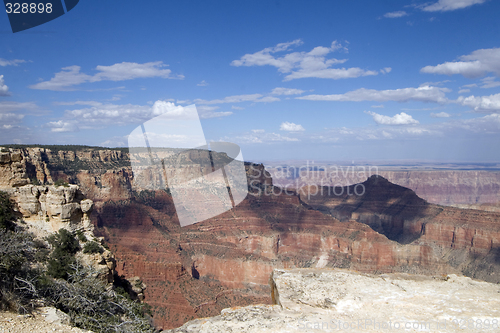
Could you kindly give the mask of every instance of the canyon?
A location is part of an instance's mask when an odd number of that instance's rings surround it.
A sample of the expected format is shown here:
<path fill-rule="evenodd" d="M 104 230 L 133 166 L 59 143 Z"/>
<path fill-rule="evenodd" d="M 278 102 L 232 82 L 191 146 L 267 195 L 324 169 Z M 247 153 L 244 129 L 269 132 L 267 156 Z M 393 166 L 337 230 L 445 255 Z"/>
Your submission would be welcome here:
<path fill-rule="evenodd" d="M 197 224 L 180 227 L 172 197 L 167 189 L 134 189 L 134 177 L 127 151 L 122 149 L 58 147 L 1 148 L 0 157 L 0 188 L 10 188 L 21 193 L 59 180 L 78 185 L 83 200 L 91 200 L 94 208 L 87 213 L 95 233 L 105 239 L 116 259 L 116 272 L 126 277 L 139 276 L 147 286 L 144 292 L 145 300 L 152 308 L 156 326 L 165 329 L 178 327 L 190 320 L 217 315 L 225 308 L 255 304 L 273 304 L 269 279 L 273 269 L 316 268 L 340 268 L 375 274 L 404 273 L 443 276 L 460 273 L 491 282 L 500 282 L 500 213 L 443 206 L 431 203 L 421 198 L 411 189 L 393 184 L 381 176 L 366 177 L 357 185 L 330 187 L 307 186 L 297 191 L 274 186 L 272 177 L 261 164 L 245 163 L 249 186 L 247 198 L 233 209 Z M 436 197 L 457 187 L 457 193 L 465 193 L 469 188 L 459 189 L 464 177 L 442 171 L 442 179 L 457 179 L 456 183 L 426 188 L 435 192 Z M 493 179 L 490 186 L 474 185 L 491 198 L 500 181 Z M 186 155 L 185 170 L 197 168 L 193 155 Z M 465 204 L 473 204 L 478 195 L 474 194 Z M 432 180 L 423 176 L 423 183 L 431 184 Z"/>

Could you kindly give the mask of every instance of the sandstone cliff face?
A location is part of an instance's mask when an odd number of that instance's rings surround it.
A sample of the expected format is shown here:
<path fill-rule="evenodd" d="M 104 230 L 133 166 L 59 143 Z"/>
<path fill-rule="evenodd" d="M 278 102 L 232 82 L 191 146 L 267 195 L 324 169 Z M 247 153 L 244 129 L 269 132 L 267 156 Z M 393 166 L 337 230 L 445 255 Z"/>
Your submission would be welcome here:
<path fill-rule="evenodd" d="M 355 186 L 334 188 L 326 187 L 320 188 L 313 186 L 301 188 L 301 199 L 313 207 L 338 218 L 342 220 L 354 220 L 368 225 L 373 229 L 400 243 L 415 246 L 426 246 L 431 247 L 436 255 L 444 260 L 454 267 L 471 276 L 493 282 L 500 282 L 500 265 L 498 260 L 500 253 L 500 213 L 475 210 L 468 210 L 430 204 L 417 196 L 412 190 L 392 184 L 384 178 L 379 176 L 372 176 L 366 181 Z M 355 195 L 357 186 L 357 192 L 363 195 Z"/>
<path fill-rule="evenodd" d="M 473 219 L 481 219 L 481 223 L 498 221 L 497 216 L 464 214 L 461 210 L 444 210 L 417 197 L 413 191 L 387 185 L 375 189 L 360 209 L 353 209 L 357 199 L 350 197 L 331 208 L 323 202 L 319 205 L 308 201 L 304 195 L 274 187 L 271 178 L 262 165 L 246 164 L 250 195 L 234 209 L 197 224 L 180 228 L 172 198 L 166 190 L 134 191 L 134 180 L 127 154 L 110 150 L 53 152 L 43 148 L 19 149 L 20 161 L 12 162 L 12 154 L 18 151 L 9 151 L 10 161 L 0 165 L 0 171 L 7 177 L 2 182 L 26 192 L 26 210 L 32 205 L 43 205 L 33 192 L 37 186 L 21 185 L 35 175 L 38 181 L 48 183 L 61 179 L 78 184 L 82 195 L 92 200 L 95 207 L 89 216 L 98 234 L 106 239 L 116 257 L 118 274 L 128 277 L 139 276 L 146 285 L 145 299 L 153 308 L 155 322 L 158 327 L 169 328 L 177 327 L 191 319 L 215 315 L 227 307 L 260 303 L 271 304 L 268 276 L 274 268 L 324 267 L 331 268 L 337 267 L 354 269 L 361 272 L 380 273 L 401 272 L 427 274 L 446 274 L 464 271 L 471 275 L 481 272 L 492 278 L 495 244 L 488 228 L 478 224 L 473 233 L 460 231 Z M 472 258 L 469 253 L 481 253 L 480 260 L 474 261 L 474 265 L 461 265 L 463 258 Z M 21 163 L 21 172 L 15 171 L 14 163 Z M 48 215 L 57 217 L 56 210 L 47 210 Z M 378 198 L 377 190 L 388 191 Z M 192 168 L 187 158 L 186 170 Z M 437 218 L 445 222 L 432 223 Z M 62 205 L 75 203 L 67 200 Z M 488 241 L 494 246 L 488 250 Z"/>
<path fill-rule="evenodd" d="M 273 271 L 271 281 L 275 305 L 258 305 L 225 309 L 216 317 L 193 320 L 176 329 L 167 331 L 173 333 L 224 333 L 229 332 L 260 333 L 264 332 L 275 333 L 332 331 L 371 332 L 395 331 L 416 332 L 426 331 L 431 332 L 486 331 L 497 332 L 500 328 L 500 316 L 497 310 L 500 305 L 500 289 L 498 285 L 474 280 L 456 275 L 436 278 L 404 274 L 369 275 L 341 269 L 305 269 L 283 270 L 278 269 Z"/>
<path fill-rule="evenodd" d="M 140 275 L 148 286 L 145 296 L 147 301 L 153 308 L 157 325 L 166 328 L 176 327 L 190 319 L 218 314 L 224 307 L 260 303 L 270 303 L 268 281 L 270 272 L 275 268 L 316 267 L 343 267 L 365 272 L 407 272 L 429 274 L 440 273 L 444 274 L 457 271 L 437 256 L 431 246 L 414 244 L 410 245 L 401 245 L 374 231 L 367 225 L 353 221 L 342 222 L 302 204 L 298 195 L 281 193 L 278 188 L 269 186 L 260 192 L 255 191 L 233 210 L 203 222 L 188 227 L 180 228 L 174 211 L 171 197 L 163 191 L 145 193 L 126 202 L 115 202 L 104 205 L 98 216 L 99 229 L 110 243 L 118 261 L 118 272 L 127 276 Z"/>

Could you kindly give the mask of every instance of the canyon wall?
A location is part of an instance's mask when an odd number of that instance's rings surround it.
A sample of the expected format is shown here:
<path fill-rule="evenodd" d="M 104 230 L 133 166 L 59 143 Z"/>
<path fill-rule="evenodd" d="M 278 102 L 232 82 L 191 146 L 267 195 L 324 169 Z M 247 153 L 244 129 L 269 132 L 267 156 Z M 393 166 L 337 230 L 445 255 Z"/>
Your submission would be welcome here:
<path fill-rule="evenodd" d="M 310 206 L 333 216 L 342 221 L 357 221 L 368 225 L 374 230 L 401 244 L 428 246 L 433 248 L 434 254 L 467 275 L 492 282 L 500 282 L 500 213 L 468 209 L 462 209 L 431 204 L 420 198 L 410 189 L 393 184 L 383 177 L 374 175 L 364 182 L 356 185 L 335 188 L 329 187 L 306 186 L 301 189 L 300 194 L 301 199 Z"/>
<path fill-rule="evenodd" d="M 375 166 L 325 166 L 320 169 L 290 171 L 275 167 L 268 170 L 271 174 L 275 185 L 293 188 L 316 184 L 322 186 L 346 186 L 362 182 L 372 175 L 380 175 L 395 184 L 411 189 L 420 197 L 431 203 L 443 205 L 472 205 L 476 208 L 491 207 L 500 208 L 500 171 L 468 170 L 428 170 L 392 171 L 379 168 Z"/>
<path fill-rule="evenodd" d="M 120 150 L 84 148 L 80 150 L 60 150 L 43 148 L 3 149 L 0 166 L 1 186 L 20 189 L 37 187 L 36 183 L 48 184 L 59 180 L 78 185 L 83 196 L 92 200 L 95 207 L 89 216 L 97 234 L 105 238 L 117 261 L 117 273 L 126 277 L 140 276 L 147 286 L 144 299 L 151 305 L 156 325 L 162 328 L 173 328 L 195 318 L 217 315 L 222 309 L 238 305 L 271 304 L 269 274 L 276 268 L 347 268 L 369 273 L 386 273 L 395 272 L 436 275 L 462 272 L 500 282 L 496 266 L 491 264 L 496 260 L 498 214 L 468 210 L 448 209 L 427 203 L 412 191 L 390 183 L 379 182 L 369 185 L 371 195 L 363 197 L 363 209 L 353 209 L 357 199 L 350 195 L 330 206 L 329 200 L 317 202 L 307 199 L 307 193 L 298 193 L 274 186 L 271 177 L 262 165 L 245 163 L 249 193 L 243 202 L 231 210 L 202 222 L 185 227 L 180 226 L 171 195 L 167 188 L 156 190 L 141 190 L 134 187 L 134 178 L 128 154 Z M 195 156 L 186 156 L 182 169 L 196 171 Z M 460 265 L 464 257 L 470 265 Z M 155 181 L 165 184 L 160 175 Z"/>

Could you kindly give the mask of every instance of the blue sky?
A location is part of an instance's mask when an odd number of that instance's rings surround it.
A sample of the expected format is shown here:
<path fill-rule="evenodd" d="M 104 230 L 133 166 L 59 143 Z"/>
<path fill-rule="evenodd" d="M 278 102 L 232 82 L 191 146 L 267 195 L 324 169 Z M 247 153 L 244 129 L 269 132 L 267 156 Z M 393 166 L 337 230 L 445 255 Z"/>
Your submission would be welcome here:
<path fill-rule="evenodd" d="M 121 2 L 82 0 L 72 11 L 46 24 L 15 34 L 11 32 L 6 13 L 0 21 L 0 143 L 79 144 L 116 147 L 127 145 L 127 136 L 140 124 L 162 113 L 181 112 L 187 105 L 196 104 L 207 140 L 227 141 L 239 144 L 245 159 L 255 161 L 279 159 L 352 160 L 394 160 L 500 162 L 500 124 L 500 2 L 496 0 L 372 1 L 175 1 Z"/>

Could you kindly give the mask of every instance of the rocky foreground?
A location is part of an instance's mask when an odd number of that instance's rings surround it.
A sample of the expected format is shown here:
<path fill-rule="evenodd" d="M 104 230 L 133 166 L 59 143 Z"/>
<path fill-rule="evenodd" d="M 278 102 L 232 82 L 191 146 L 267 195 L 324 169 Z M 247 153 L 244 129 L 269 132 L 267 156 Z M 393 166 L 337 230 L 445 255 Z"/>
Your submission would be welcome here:
<path fill-rule="evenodd" d="M 60 311 L 50 307 L 46 307 L 37 310 L 36 312 L 29 315 L 19 315 L 14 313 L 1 311 L 0 314 L 0 333 L 20 333 L 31 332 L 36 333 L 51 333 L 55 332 L 62 333 L 92 333 L 91 331 L 83 330 L 75 327 L 69 326 L 69 320 L 68 316 Z"/>
<path fill-rule="evenodd" d="M 270 332 L 277 333 L 333 331 L 366 332 L 401 331 L 410 332 L 458 332 L 462 331 L 493 332 L 500 332 L 500 285 L 473 280 L 467 277 L 452 275 L 436 277 L 402 274 L 369 275 L 343 269 L 293 269 L 291 270 L 274 270 L 271 281 L 273 305 L 258 305 L 225 309 L 216 317 L 193 320 L 176 329 L 166 331 L 173 333 L 219 333 L 228 332 L 259 333 Z"/>

